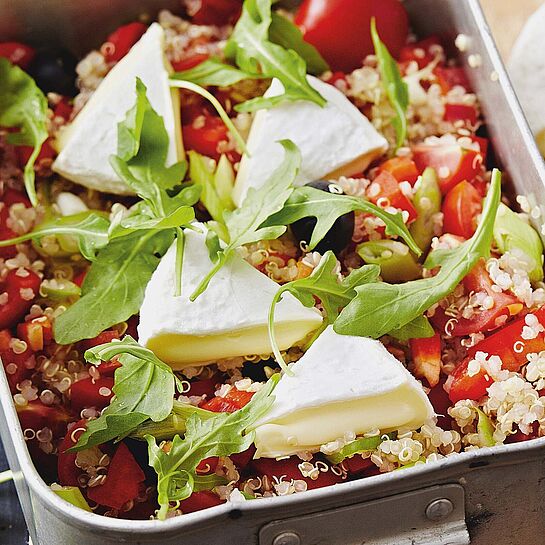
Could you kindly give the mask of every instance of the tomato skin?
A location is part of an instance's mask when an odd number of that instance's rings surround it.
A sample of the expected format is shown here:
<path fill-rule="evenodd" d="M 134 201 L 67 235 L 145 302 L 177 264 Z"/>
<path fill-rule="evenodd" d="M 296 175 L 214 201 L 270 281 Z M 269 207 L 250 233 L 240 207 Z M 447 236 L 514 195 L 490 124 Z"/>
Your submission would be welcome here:
<path fill-rule="evenodd" d="M 215 25 L 220 26 L 234 23 L 240 15 L 242 7 L 242 0 L 201 0 L 201 4 L 198 10 L 193 15 L 192 20 L 195 24 L 202 25 Z"/>
<path fill-rule="evenodd" d="M 106 330 L 101 333 L 95 337 L 91 339 L 82 340 L 79 344 L 80 348 L 84 351 L 93 348 L 102 344 L 108 343 L 119 339 L 119 332 L 115 330 Z"/>
<path fill-rule="evenodd" d="M 443 232 L 449 233 L 469 239 L 475 232 L 477 225 L 477 216 L 482 212 L 482 200 L 481 196 L 475 187 L 467 181 L 462 181 L 454 187 L 446 194 L 442 207 L 442 211 L 444 215 Z"/>
<path fill-rule="evenodd" d="M 29 46 L 25 44 L 17 42 L 2 42 L 0 45 L 0 57 L 6 58 L 13 64 L 18 66 L 24 70 L 29 66 L 35 55 L 35 50 Z"/>
<path fill-rule="evenodd" d="M 88 378 L 82 379 L 73 383 L 70 389 L 71 401 L 71 406 L 74 411 L 79 414 L 84 409 L 90 407 L 95 407 L 101 410 L 108 406 L 114 394 L 112 390 L 114 385 L 114 378 L 106 376 L 102 376 L 98 379 Z M 106 389 L 110 392 L 106 395 L 102 394 Z"/>
<path fill-rule="evenodd" d="M 462 121 L 466 124 L 471 126 L 475 126 L 478 120 L 478 114 L 476 108 L 473 106 L 462 104 L 449 104 L 451 103 L 445 105 L 445 112 L 444 117 L 445 121 L 453 122 Z"/>
<path fill-rule="evenodd" d="M 454 86 L 462 86 L 466 91 L 471 92 L 471 87 L 464 68 L 460 67 L 449 67 L 437 66 L 434 70 L 436 81 L 440 86 L 443 94 L 447 94 Z"/>
<path fill-rule="evenodd" d="M 210 491 L 201 491 L 192 493 L 190 497 L 180 502 L 180 509 L 182 513 L 187 514 L 195 512 L 219 505 L 224 503 L 217 495 Z"/>
<path fill-rule="evenodd" d="M 404 63 L 413 61 L 418 64 L 419 69 L 423 69 L 430 63 L 435 60 L 438 50 L 442 45 L 440 38 L 436 34 L 414 43 L 406 45 L 401 49 L 399 56 L 399 61 Z"/>
<path fill-rule="evenodd" d="M 110 63 L 117 62 L 123 58 L 131 48 L 141 37 L 146 31 L 148 27 L 142 23 L 138 22 L 134 22 L 122 26 L 109 35 L 105 43 L 102 48 L 102 52 L 105 58 L 106 62 Z"/>
<path fill-rule="evenodd" d="M 24 269 L 28 276 L 20 276 L 19 269 L 9 271 L 4 281 L 0 287 L 0 292 L 6 292 L 8 295 L 8 300 L 6 304 L 0 306 L 0 329 L 10 328 L 15 326 L 24 316 L 29 310 L 33 303 L 34 299 L 38 293 L 41 281 L 39 276 L 33 271 L 29 269 Z M 32 290 L 34 296 L 29 300 L 24 299 L 21 295 L 21 290 Z"/>
<path fill-rule="evenodd" d="M 177 61 L 172 61 L 172 66 L 175 72 L 188 70 L 197 66 L 209 58 L 209 54 L 202 53 L 200 54 L 196 54 L 181 60 Z"/>
<path fill-rule="evenodd" d="M 199 396 L 206 395 L 208 399 L 214 397 L 214 394 L 217 389 L 217 385 L 221 382 L 219 375 L 215 375 L 210 378 L 202 380 L 195 380 L 194 382 L 190 382 L 190 390 L 184 395 L 191 396 Z"/>
<path fill-rule="evenodd" d="M 419 171 L 413 160 L 408 157 L 394 157 L 387 160 L 378 167 L 379 172 L 388 171 L 398 182 L 407 181 L 412 185 L 417 181 L 419 175 Z"/>
<path fill-rule="evenodd" d="M 228 140 L 228 129 L 219 117 L 208 115 L 204 115 L 204 124 L 195 126 L 195 122 L 182 125 L 183 141 L 187 150 L 194 150 L 201 154 L 212 158 L 218 160 L 221 154 L 218 151 L 218 146 L 220 142 L 224 142 Z"/>
<path fill-rule="evenodd" d="M 251 399 L 253 395 L 253 392 L 240 391 L 233 387 L 224 397 L 217 396 L 199 406 L 202 408 L 214 412 L 227 412 L 232 413 L 244 407 Z"/>
<path fill-rule="evenodd" d="M 446 194 L 455 186 L 462 181 L 465 180 L 472 182 L 476 176 L 480 173 L 483 162 L 483 155 L 475 150 L 462 148 L 460 145 L 430 145 L 423 144 L 413 147 L 413 159 L 421 173 L 427 167 L 431 167 L 435 169 L 438 175 L 439 182 L 442 193 Z"/>
<path fill-rule="evenodd" d="M 302 30 L 305 40 L 315 46 L 329 64 L 332 71 L 350 72 L 361 65 L 364 58 L 374 52 L 370 31 L 371 19 L 375 17 L 379 35 L 394 58 L 398 56 L 408 37 L 408 14 L 399 0 L 304 0 L 295 17 L 295 22 Z"/>
<path fill-rule="evenodd" d="M 137 498 L 140 492 L 140 486 L 145 480 L 145 474 L 126 445 L 121 441 L 114 454 L 108 467 L 108 471 L 106 480 L 103 484 L 93 487 L 87 488 L 87 495 L 89 499 L 100 505 L 110 507 L 114 509 L 120 509 L 128 502 Z"/>
<path fill-rule="evenodd" d="M 411 201 L 401 190 L 398 182 L 390 172 L 383 170 L 373 181 L 370 187 L 371 192 L 368 196 L 370 201 L 376 204 L 382 199 L 387 199 L 392 207 L 407 211 L 409 215 L 408 223 L 414 221 L 418 214 Z M 378 185 L 379 190 L 377 194 L 375 189 Z"/>

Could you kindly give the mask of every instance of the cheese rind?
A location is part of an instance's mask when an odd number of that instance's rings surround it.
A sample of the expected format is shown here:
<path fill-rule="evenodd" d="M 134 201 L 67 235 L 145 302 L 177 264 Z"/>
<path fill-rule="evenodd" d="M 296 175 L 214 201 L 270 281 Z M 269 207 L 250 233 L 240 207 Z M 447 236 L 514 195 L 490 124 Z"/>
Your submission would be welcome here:
<path fill-rule="evenodd" d="M 53 165 L 53 170 L 74 182 L 96 190 L 120 194 L 130 194 L 134 193 L 117 175 L 110 164 L 109 157 L 117 152 L 117 123 L 124 119 L 128 110 L 133 107 L 136 99 L 135 78 L 139 77 L 147 88 L 147 96 L 153 108 L 163 119 L 170 142 L 167 158 L 167 166 L 184 158 L 181 133 L 180 104 L 178 91 L 170 87 L 168 78 L 173 69 L 164 54 L 165 33 L 161 26 L 155 22 L 122 60 L 112 68 L 72 123 L 62 130 L 57 140 L 57 146 L 60 152 Z"/>
<path fill-rule="evenodd" d="M 249 155 L 244 155 L 241 161 L 233 195 L 234 202 L 240 206 L 250 187 L 260 188 L 265 183 L 276 168 L 283 162 L 283 148 L 277 141 L 290 138 L 298 147 L 302 156 L 302 164 L 296 180 L 296 185 L 301 185 L 323 178 L 334 178 L 363 171 L 373 160 L 385 152 L 388 145 L 384 137 L 378 133 L 366 117 L 335 87 L 309 75 L 307 81 L 328 101 L 324 108 L 307 101 L 287 102 L 266 110 L 258 111 L 253 122 L 247 144 Z M 268 97 L 282 94 L 283 87 L 280 81 L 275 79 L 264 95 Z"/>
<path fill-rule="evenodd" d="M 330 325 L 300 360 L 291 366 L 293 376 L 286 374 L 282 377 L 274 392 L 275 399 L 272 409 L 264 418 L 255 424 L 257 457 L 277 457 L 291 455 L 301 451 L 318 451 L 321 445 L 353 433 L 360 435 L 375 429 L 386 432 L 403 428 L 416 429 L 433 416 L 434 411 L 421 385 L 402 364 L 391 355 L 380 342 L 368 338 L 338 335 Z"/>
<path fill-rule="evenodd" d="M 268 354 L 272 352 L 267 329 L 269 307 L 279 287 L 274 281 L 254 268 L 236 254 L 231 256 L 227 262 L 213 278 L 205 292 L 192 303 L 189 297 L 212 267 L 205 241 L 206 234 L 186 230 L 182 280 L 182 295 L 175 298 L 175 244 L 171 247 L 160 263 L 147 286 L 140 313 L 139 342 L 153 350 L 159 358 L 168 363 L 175 369 L 199 363 L 210 363 L 219 359 L 256 354 Z M 322 321 L 321 314 L 315 309 L 305 307 L 290 294 L 286 294 L 276 308 L 275 317 L 277 340 L 281 350 L 291 347 L 319 327 Z M 206 227 L 197 224 L 204 232 Z"/>

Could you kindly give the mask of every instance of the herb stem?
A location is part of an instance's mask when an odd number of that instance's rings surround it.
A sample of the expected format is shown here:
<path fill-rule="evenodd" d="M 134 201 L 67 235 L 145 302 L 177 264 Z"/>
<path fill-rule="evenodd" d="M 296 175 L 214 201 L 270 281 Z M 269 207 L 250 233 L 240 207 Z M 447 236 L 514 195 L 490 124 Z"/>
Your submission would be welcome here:
<path fill-rule="evenodd" d="M 210 282 L 215 275 L 222 267 L 225 261 L 225 252 L 218 254 L 218 259 L 211 270 L 207 274 L 202 280 L 190 297 L 190 301 L 193 302 L 206 290 Z"/>
<path fill-rule="evenodd" d="M 175 292 L 174 296 L 177 297 L 181 296 L 182 288 L 182 274 L 184 254 L 185 242 L 185 236 L 183 231 L 181 227 L 177 227 L 176 230 L 177 235 L 176 238 L 176 255 L 175 278 Z"/>

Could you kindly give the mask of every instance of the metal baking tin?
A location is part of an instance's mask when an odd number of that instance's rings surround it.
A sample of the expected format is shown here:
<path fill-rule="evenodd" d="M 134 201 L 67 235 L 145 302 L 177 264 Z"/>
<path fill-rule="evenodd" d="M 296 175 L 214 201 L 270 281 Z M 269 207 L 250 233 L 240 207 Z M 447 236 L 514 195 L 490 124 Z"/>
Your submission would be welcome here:
<path fill-rule="evenodd" d="M 58 498 L 41 479 L 29 457 L 3 370 L 0 376 L 0 400 L 3 410 L 0 420 L 0 431 L 14 475 L 19 495 L 34 545 L 106 545 L 122 543 L 176 545 L 337 545 L 424 545 L 449 544 L 500 545 L 538 544 L 545 534 L 544 497 L 544 477 L 545 439 L 463 453 L 435 463 L 289 496 L 227 504 L 165 521 L 130 521 L 106 518 L 78 509 Z M 406 0 L 415 30 L 422 35 L 437 33 L 452 41 L 461 32 L 469 38 L 467 50 L 457 53 L 465 64 L 471 55 L 470 79 L 481 100 L 499 163 L 505 167 L 517 193 L 525 194 L 534 202 L 544 202 L 545 169 L 512 89 L 477 0 Z M 92 3 L 73 1 L 0 0 L 0 38 L 23 38 L 29 28 L 34 42 L 60 41 L 81 51 L 102 40 L 113 27 L 132 18 L 143 9 L 152 9 L 170 2 L 123 0 L 101 0 Z"/>

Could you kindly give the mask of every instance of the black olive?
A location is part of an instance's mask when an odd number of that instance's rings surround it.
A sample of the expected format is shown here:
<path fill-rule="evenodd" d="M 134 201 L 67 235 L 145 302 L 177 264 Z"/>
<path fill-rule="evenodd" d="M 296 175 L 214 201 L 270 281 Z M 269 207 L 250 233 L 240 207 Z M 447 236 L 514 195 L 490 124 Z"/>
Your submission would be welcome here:
<path fill-rule="evenodd" d="M 259 382 L 264 382 L 268 379 L 267 375 L 265 371 L 265 367 L 269 367 L 273 369 L 277 369 L 278 365 L 273 358 L 265 360 L 261 360 L 257 362 L 247 361 L 243 364 L 242 371 L 243 376 L 250 378 L 254 381 Z"/>
<path fill-rule="evenodd" d="M 28 68 L 28 72 L 34 79 L 39 88 L 45 93 L 52 92 L 71 97 L 75 96 L 78 92 L 76 85 L 76 70 L 77 60 L 70 52 L 65 49 L 57 47 L 49 47 L 38 50 L 34 58 Z"/>
<path fill-rule="evenodd" d="M 338 218 L 326 235 L 314 249 L 322 254 L 331 249 L 336 255 L 346 248 L 352 239 L 354 228 L 354 213 L 351 212 Z M 316 218 L 312 217 L 307 217 L 297 221 L 292 224 L 292 233 L 298 241 L 302 241 L 309 242 L 316 223 Z M 324 191 L 330 191 L 330 186 L 335 185 L 335 189 L 334 193 L 339 194 L 339 186 L 331 182 L 321 180 L 317 180 L 306 185 Z"/>

